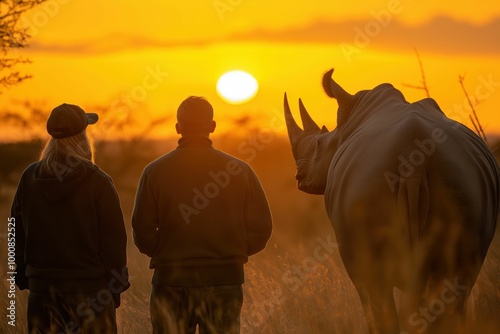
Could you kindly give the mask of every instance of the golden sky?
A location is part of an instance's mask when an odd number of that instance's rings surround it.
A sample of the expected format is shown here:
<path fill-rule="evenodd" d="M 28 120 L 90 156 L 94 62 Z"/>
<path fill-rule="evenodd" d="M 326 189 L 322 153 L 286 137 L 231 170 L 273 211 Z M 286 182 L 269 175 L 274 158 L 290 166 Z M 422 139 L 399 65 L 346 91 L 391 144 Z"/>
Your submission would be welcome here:
<path fill-rule="evenodd" d="M 32 32 L 31 47 L 18 53 L 28 57 L 34 62 L 21 70 L 34 75 L 31 79 L 0 94 L 0 112 L 16 110 L 19 101 L 28 100 L 49 110 L 63 102 L 79 104 L 88 110 L 96 106 L 108 107 L 123 117 L 129 113 L 146 119 L 165 115 L 173 118 L 180 102 L 189 95 L 203 95 L 213 103 L 219 127 L 227 130 L 235 119 L 248 117 L 261 127 L 270 127 L 281 116 L 283 93 L 287 92 L 293 108 L 297 109 L 296 101 L 300 96 L 315 119 L 330 129 L 335 126 L 336 102 L 327 98 L 320 86 L 321 74 L 335 66 L 335 79 L 351 93 L 388 81 L 402 91 L 408 101 L 412 102 L 425 97 L 425 92 L 407 87 L 403 83 L 418 85 L 421 79 L 415 47 L 421 56 L 430 93 L 447 114 L 470 125 L 464 95 L 458 82 L 458 75 L 465 75 L 465 84 L 470 95 L 481 102 L 477 107 L 481 122 L 489 133 L 500 132 L 500 1 L 494 0 L 477 2 L 465 1 L 403 0 L 370 1 L 228 0 L 140 1 L 122 0 L 49 0 L 28 13 L 22 21 Z M 234 69 L 246 70 L 259 81 L 259 92 L 251 102 L 235 106 L 221 100 L 215 92 L 216 80 L 225 72 Z M 156 135 L 175 135 L 173 123 L 163 127 Z"/>

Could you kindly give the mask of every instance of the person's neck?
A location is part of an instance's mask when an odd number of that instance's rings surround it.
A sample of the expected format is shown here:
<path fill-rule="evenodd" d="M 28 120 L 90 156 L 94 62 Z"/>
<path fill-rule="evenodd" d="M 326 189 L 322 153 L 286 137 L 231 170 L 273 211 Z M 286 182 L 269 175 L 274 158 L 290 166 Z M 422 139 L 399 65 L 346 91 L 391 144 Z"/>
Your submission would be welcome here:
<path fill-rule="evenodd" d="M 181 134 L 181 138 L 205 138 L 210 139 L 208 134 Z"/>
<path fill-rule="evenodd" d="M 187 146 L 185 145 L 192 146 L 212 146 L 212 142 L 210 138 L 208 136 L 198 135 L 184 135 L 178 140 L 179 146 Z"/>

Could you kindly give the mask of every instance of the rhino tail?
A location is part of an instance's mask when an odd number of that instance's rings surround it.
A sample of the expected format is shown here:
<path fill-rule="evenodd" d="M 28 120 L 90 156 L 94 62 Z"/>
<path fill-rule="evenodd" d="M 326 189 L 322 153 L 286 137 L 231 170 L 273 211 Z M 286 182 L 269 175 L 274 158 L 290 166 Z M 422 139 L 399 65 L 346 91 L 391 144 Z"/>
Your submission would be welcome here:
<path fill-rule="evenodd" d="M 410 288 L 418 295 L 422 288 L 419 284 L 421 273 L 419 269 L 422 267 L 424 254 L 421 251 L 421 233 L 425 227 L 429 208 L 429 191 L 425 167 L 417 168 L 412 175 L 403 182 L 400 182 L 399 197 L 398 201 L 402 215 L 403 224 L 405 225 L 406 236 L 409 247 L 411 261 L 410 266 L 411 270 L 410 277 L 411 277 Z"/>

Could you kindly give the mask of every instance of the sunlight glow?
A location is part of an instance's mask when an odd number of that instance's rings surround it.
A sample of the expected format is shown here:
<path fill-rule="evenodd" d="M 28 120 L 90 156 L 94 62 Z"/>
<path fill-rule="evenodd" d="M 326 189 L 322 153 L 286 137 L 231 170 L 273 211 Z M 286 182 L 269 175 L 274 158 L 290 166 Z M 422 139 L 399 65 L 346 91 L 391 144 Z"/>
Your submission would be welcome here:
<path fill-rule="evenodd" d="M 256 80 L 253 76 L 246 72 L 238 70 L 227 72 L 221 76 L 217 82 L 216 88 L 219 95 L 224 101 L 233 104 L 242 104 L 252 99 L 256 94 L 258 90 L 258 84 Z"/>

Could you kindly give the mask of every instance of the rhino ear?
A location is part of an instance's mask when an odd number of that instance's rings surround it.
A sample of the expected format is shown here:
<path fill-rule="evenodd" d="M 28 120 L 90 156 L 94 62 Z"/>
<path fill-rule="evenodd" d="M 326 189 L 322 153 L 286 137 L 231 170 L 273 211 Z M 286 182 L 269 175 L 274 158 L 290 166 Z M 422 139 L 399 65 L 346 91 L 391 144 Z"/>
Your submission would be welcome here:
<path fill-rule="evenodd" d="M 330 132 L 329 131 L 325 125 L 323 125 L 321 129 L 321 134 L 326 133 Z"/>
<path fill-rule="evenodd" d="M 354 98 L 354 96 L 350 94 L 341 87 L 337 82 L 333 80 L 332 76 L 334 69 L 330 69 L 323 77 L 323 85 L 324 89 L 328 96 L 337 99 L 340 107 L 345 104 L 349 104 Z"/>
<path fill-rule="evenodd" d="M 341 126 L 346 122 L 349 117 L 351 110 L 355 104 L 356 97 L 350 94 L 341 87 L 338 83 L 334 81 L 331 77 L 335 69 L 331 69 L 325 73 L 323 77 L 323 87 L 328 96 L 336 99 L 338 103 L 339 108 L 337 114 L 337 127 Z"/>
<path fill-rule="evenodd" d="M 330 70 L 326 72 L 323 76 L 322 82 L 323 88 L 326 94 L 331 98 L 335 98 L 335 97 L 332 92 L 331 85 L 330 83 L 332 79 L 331 79 L 334 69 L 330 69 Z"/>

